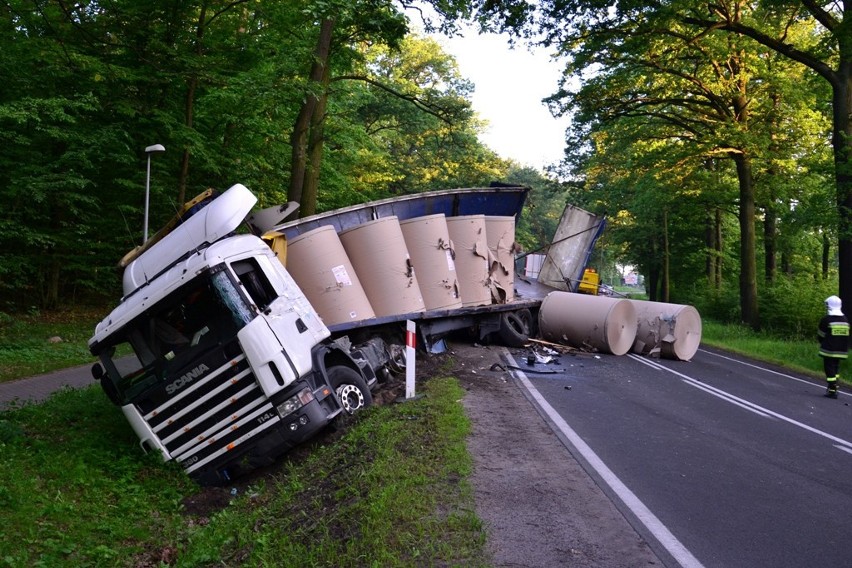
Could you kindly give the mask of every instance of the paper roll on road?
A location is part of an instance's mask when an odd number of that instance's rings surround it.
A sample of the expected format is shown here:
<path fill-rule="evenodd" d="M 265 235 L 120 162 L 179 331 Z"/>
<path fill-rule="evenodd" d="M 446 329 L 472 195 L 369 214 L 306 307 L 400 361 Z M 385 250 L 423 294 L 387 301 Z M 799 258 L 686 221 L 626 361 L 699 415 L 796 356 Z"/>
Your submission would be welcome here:
<path fill-rule="evenodd" d="M 541 305 L 539 313 L 539 327 L 542 337 L 547 340 L 580 348 L 587 347 L 617 355 L 623 355 L 630 350 L 636 337 L 637 327 L 636 311 L 630 300 L 557 291 L 547 295 Z"/>

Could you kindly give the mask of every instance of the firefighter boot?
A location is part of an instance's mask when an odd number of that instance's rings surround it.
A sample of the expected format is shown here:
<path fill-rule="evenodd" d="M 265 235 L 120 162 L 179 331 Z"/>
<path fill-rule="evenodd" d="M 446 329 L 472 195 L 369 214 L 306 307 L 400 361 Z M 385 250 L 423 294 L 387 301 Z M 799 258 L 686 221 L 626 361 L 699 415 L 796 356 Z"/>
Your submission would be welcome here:
<path fill-rule="evenodd" d="M 833 377 L 827 377 L 826 382 L 827 380 L 827 388 L 826 392 L 824 396 L 836 399 L 838 395 L 837 394 L 837 385 L 838 377 L 837 376 Z"/>

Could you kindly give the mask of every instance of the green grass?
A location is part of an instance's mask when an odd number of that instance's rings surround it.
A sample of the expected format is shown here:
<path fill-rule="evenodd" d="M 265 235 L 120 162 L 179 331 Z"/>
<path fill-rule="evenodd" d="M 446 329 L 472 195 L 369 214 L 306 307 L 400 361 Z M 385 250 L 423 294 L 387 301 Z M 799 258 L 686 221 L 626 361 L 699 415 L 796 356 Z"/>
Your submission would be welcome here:
<path fill-rule="evenodd" d="M 234 498 L 227 489 L 201 490 L 176 466 L 140 452 L 138 441 L 119 410 L 110 404 L 98 387 L 61 391 L 40 405 L 27 405 L 0 413 L 0 527 L 0 566 L 266 566 L 484 566 L 485 529 L 474 512 L 469 476 L 473 465 L 464 443 L 470 427 L 460 401 L 464 394 L 455 379 L 435 376 L 418 387 L 427 397 L 403 404 L 373 407 L 344 423 L 337 434 L 325 436 L 281 461 L 267 475 L 240 482 Z M 3 378 L 8 379 L 92 361 L 85 346 L 98 316 L 0 318 Z M 822 376 L 815 341 L 786 340 L 704 320 L 703 342 L 816 376 Z M 61 344 L 45 343 L 54 334 L 64 338 Z M 196 502 L 208 504 L 199 512 Z"/>
<path fill-rule="evenodd" d="M 758 360 L 777 365 L 817 378 L 824 378 L 822 360 L 818 355 L 818 346 L 815 326 L 812 341 L 797 339 L 784 339 L 768 334 L 756 333 L 747 327 L 702 320 L 702 343 L 754 358 Z M 849 377 L 845 371 L 847 364 L 844 360 L 841 364 L 841 376 Z"/>
<path fill-rule="evenodd" d="M 304 463 L 288 465 L 253 496 L 238 501 L 185 544 L 179 565 L 191 566 L 220 559 L 227 565 L 243 562 L 253 566 L 272 565 L 345 566 L 395 566 L 478 565 L 484 543 L 484 529 L 474 513 L 471 489 L 466 481 L 472 466 L 464 441 L 470 426 L 458 401 L 464 393 L 453 379 L 432 379 L 425 384 L 426 398 L 401 405 L 373 407 L 334 444 L 314 448 Z"/>
<path fill-rule="evenodd" d="M 481 565 L 486 532 L 473 511 L 472 491 L 467 481 L 473 464 L 464 444 L 470 427 L 460 401 L 464 393 L 453 378 L 433 379 L 422 384 L 424 398 L 403 404 L 373 407 L 348 421 L 337 438 L 323 437 L 298 459 L 282 460 L 262 482 L 242 487 L 229 506 L 198 516 L 185 510 L 187 499 L 208 496 L 175 466 L 143 454 L 120 412 L 95 388 L 62 391 L 41 405 L 30 405 L 0 414 L 0 457 L 4 480 L 0 490 L 0 522 L 4 528 L 0 546 L 0 566 L 157 566 L 165 559 L 178 566 L 226 565 L 231 566 L 388 566 Z"/>
<path fill-rule="evenodd" d="M 74 311 L 10 315 L 0 311 L 0 382 L 36 375 L 59 369 L 94 362 L 94 357 L 88 352 L 87 341 L 93 334 L 96 324 L 106 315 L 107 310 Z M 60 341 L 50 341 L 56 337 Z"/>
<path fill-rule="evenodd" d="M 173 529 L 183 523 L 178 508 L 183 495 L 197 490 L 182 472 L 142 453 L 135 436 L 118 410 L 95 388 L 61 391 L 41 405 L 29 405 L 0 414 L 0 466 L 3 472 L 3 482 L 0 486 L 0 525 L 4 528 L 0 544 L 0 565 L 13 566 L 105 566 L 118 564 L 143 552 L 149 543 L 167 540 Z"/>

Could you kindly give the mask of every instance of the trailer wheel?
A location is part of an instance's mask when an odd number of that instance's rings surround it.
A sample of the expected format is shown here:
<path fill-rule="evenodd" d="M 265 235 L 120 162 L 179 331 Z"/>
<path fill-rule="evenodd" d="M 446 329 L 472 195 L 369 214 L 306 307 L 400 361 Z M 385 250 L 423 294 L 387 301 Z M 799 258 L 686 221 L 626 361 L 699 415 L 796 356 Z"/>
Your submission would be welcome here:
<path fill-rule="evenodd" d="M 523 347 L 529 339 L 532 322 L 532 317 L 531 312 L 527 309 L 522 309 L 514 312 L 504 312 L 501 317 L 501 322 L 498 336 L 503 343 L 510 347 Z"/>
<path fill-rule="evenodd" d="M 330 368 L 328 372 L 329 381 L 336 394 L 341 406 L 346 413 L 350 415 L 372 404 L 373 400 L 372 395 L 366 383 L 361 375 L 351 367 L 339 365 Z"/>

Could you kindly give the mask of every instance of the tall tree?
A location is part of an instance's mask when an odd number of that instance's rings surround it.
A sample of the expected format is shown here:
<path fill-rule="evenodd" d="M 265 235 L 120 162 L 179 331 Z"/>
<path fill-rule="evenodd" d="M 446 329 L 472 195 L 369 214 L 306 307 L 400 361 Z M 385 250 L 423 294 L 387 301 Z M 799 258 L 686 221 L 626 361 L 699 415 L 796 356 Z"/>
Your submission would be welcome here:
<path fill-rule="evenodd" d="M 691 37 L 698 38 L 720 32 L 751 40 L 812 70 L 831 86 L 832 143 L 834 158 L 835 203 L 838 214 L 839 293 L 846 303 L 852 302 L 852 150 L 852 35 L 849 31 L 852 6 L 834 3 L 787 0 L 765 3 L 737 0 L 706 3 L 684 0 L 664 4 L 618 3 L 614 5 L 578 0 L 553 0 L 542 4 L 526 0 L 478 0 L 473 2 L 480 20 L 485 26 L 516 30 L 529 36 L 536 35 L 546 43 L 556 43 L 570 52 L 596 34 L 632 22 L 638 22 L 663 16 L 691 27 Z M 803 23 L 811 27 L 813 34 L 790 34 L 791 30 Z"/>

